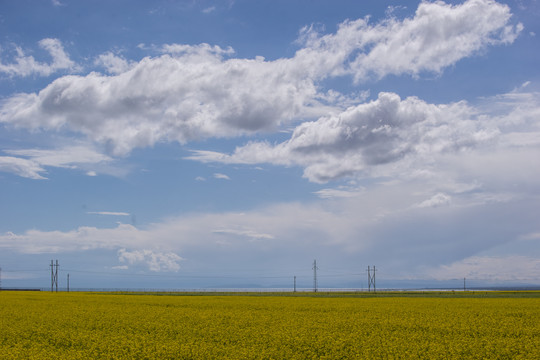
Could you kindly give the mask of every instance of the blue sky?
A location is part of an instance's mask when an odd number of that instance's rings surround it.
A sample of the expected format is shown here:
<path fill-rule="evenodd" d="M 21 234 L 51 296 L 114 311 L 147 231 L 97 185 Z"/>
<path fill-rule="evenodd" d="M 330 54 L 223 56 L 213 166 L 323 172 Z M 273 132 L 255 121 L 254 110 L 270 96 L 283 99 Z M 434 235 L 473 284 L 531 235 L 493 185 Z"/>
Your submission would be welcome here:
<path fill-rule="evenodd" d="M 60 287 L 69 272 L 72 287 L 200 288 L 205 287 L 291 286 L 295 275 L 301 288 L 312 286 L 312 261 L 317 258 L 320 287 L 367 287 L 367 265 L 377 265 L 379 286 L 461 286 L 464 277 L 477 286 L 497 284 L 540 284 L 540 70 L 540 5 L 537 0 L 420 2 L 416 1 L 54 1 L 0 1 L 0 263 L 3 286 L 48 287 L 50 259 L 60 260 Z"/>

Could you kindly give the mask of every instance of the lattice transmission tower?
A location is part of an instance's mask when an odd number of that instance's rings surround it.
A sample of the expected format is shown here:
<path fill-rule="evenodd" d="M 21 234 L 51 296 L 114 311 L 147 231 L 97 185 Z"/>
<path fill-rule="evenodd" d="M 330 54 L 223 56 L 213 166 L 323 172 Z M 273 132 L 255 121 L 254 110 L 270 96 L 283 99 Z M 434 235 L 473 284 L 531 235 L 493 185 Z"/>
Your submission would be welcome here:
<path fill-rule="evenodd" d="M 374 265 L 372 270 L 369 265 L 367 271 L 368 277 L 368 292 L 372 291 L 371 290 L 372 285 L 373 287 L 373 291 L 376 292 L 376 284 L 375 277 L 376 269 Z"/>
<path fill-rule="evenodd" d="M 51 269 L 51 291 L 52 293 L 55 289 L 57 293 L 58 291 L 58 270 L 59 264 L 57 259 L 55 264 L 52 259 L 51 261 L 50 267 Z"/>
<path fill-rule="evenodd" d="M 317 275 L 318 266 L 317 268 L 316 258 L 313 263 L 313 272 L 314 276 L 313 285 L 313 291 L 316 292 L 317 292 L 318 288 Z"/>

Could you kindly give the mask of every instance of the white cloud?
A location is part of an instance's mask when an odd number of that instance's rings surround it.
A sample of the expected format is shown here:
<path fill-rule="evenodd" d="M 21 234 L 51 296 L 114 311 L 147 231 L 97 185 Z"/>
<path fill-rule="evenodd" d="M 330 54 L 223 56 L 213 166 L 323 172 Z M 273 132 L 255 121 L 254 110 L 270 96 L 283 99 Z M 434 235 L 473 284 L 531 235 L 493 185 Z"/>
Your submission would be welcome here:
<path fill-rule="evenodd" d="M 215 6 L 211 6 L 211 7 L 206 8 L 202 10 L 203 13 L 208 14 L 213 12 L 216 11 L 216 7 Z"/>
<path fill-rule="evenodd" d="M 350 108 L 340 114 L 321 118 L 316 121 L 302 123 L 295 128 L 289 140 L 275 145 L 264 142 L 251 142 L 242 147 L 238 147 L 231 155 L 205 151 L 193 151 L 194 155 L 188 158 L 205 162 L 242 163 L 248 164 L 269 163 L 284 165 L 299 165 L 305 167 L 304 176 L 315 182 L 324 182 L 341 177 L 370 171 L 374 168 L 411 159 L 420 159 L 425 166 L 436 154 L 454 153 L 469 149 L 491 142 L 499 135 L 499 129 L 489 122 L 479 121 L 477 111 L 464 102 L 444 105 L 429 104 L 415 97 L 410 97 L 403 100 L 395 93 L 381 93 L 376 100 Z"/>
<path fill-rule="evenodd" d="M 134 62 L 129 61 L 122 57 L 115 54 L 111 52 L 107 52 L 98 56 L 95 61 L 95 65 L 104 67 L 109 74 L 119 74 L 128 71 L 133 65 L 134 67 Z"/>
<path fill-rule="evenodd" d="M 360 81 L 373 75 L 378 78 L 391 74 L 410 74 L 416 76 L 423 72 L 440 73 L 444 68 L 453 64 L 461 59 L 475 54 L 489 45 L 505 44 L 513 42 L 523 28 L 522 24 L 509 25 L 511 14 L 509 7 L 490 0 L 470 0 L 458 5 L 449 5 L 442 2 L 421 2 L 413 18 L 399 20 L 393 17 L 374 25 L 369 24 L 369 18 L 347 21 L 341 24 L 336 34 L 320 36 L 311 28 L 304 28 L 302 34 L 306 47 L 295 56 L 306 66 L 308 65 L 316 72 L 340 74 L 352 73 L 356 80 Z"/>
<path fill-rule="evenodd" d="M 259 60 L 235 59 L 223 61 L 221 55 L 209 50 L 195 47 L 176 57 L 166 55 L 156 58 L 145 58 L 128 71 L 115 76 L 108 76 L 92 73 L 84 77 L 63 77 L 56 80 L 38 94 L 18 94 L 4 101 L 0 113 L 0 121 L 31 129 L 44 128 L 51 130 L 65 128 L 82 133 L 92 140 L 105 144 L 115 154 L 126 154 L 134 148 L 150 146 L 159 141 L 177 141 L 181 143 L 199 138 L 232 136 L 273 129 L 278 125 L 306 112 L 316 91 L 311 80 L 294 79 L 294 75 L 283 71 L 282 61 L 266 62 Z"/>
<path fill-rule="evenodd" d="M 234 54 L 234 50 L 231 46 L 224 49 L 216 45 L 212 46 L 206 43 L 202 43 L 197 45 L 177 44 L 166 44 L 162 46 L 159 50 L 165 54 L 184 55 L 188 55 L 197 57 L 203 55 L 203 56 L 210 55 L 216 55 L 221 56 L 226 55 L 230 55 Z"/>
<path fill-rule="evenodd" d="M 239 236 L 250 238 L 256 240 L 269 239 L 273 239 L 274 237 L 273 235 L 264 233 L 259 233 L 255 231 L 247 229 L 217 229 L 212 231 L 213 233 L 218 234 L 228 235 Z"/>
<path fill-rule="evenodd" d="M 540 259 L 528 256 L 514 255 L 500 257 L 486 256 L 474 256 L 429 270 L 427 271 L 434 279 L 441 280 L 458 279 L 467 278 L 471 280 L 510 281 L 516 282 L 523 281 L 537 282 L 540 277 Z"/>
<path fill-rule="evenodd" d="M 57 253 L 75 251 L 82 251 L 96 249 L 115 249 L 121 247 L 136 246 L 142 242 L 144 243 L 144 233 L 129 225 L 121 224 L 113 229 L 100 229 L 93 227 L 80 227 L 75 230 L 65 232 L 59 231 L 49 231 L 29 230 L 20 235 L 9 233 L 0 236 L 0 248 L 5 248 L 28 254 Z"/>
<path fill-rule="evenodd" d="M 25 55 L 24 51 L 19 46 L 15 47 L 16 55 L 13 63 L 7 64 L 0 60 L 0 72 L 2 72 L 12 76 L 29 76 L 35 74 L 43 76 L 48 76 L 60 70 L 69 70 L 74 71 L 78 69 L 77 65 L 69 57 L 64 50 L 62 44 L 59 39 L 46 38 L 38 42 L 39 46 L 48 52 L 52 59 L 52 63 L 45 63 L 36 61 L 34 57 Z"/>
<path fill-rule="evenodd" d="M 386 16 L 390 18 L 394 16 L 394 14 L 402 10 L 406 10 L 407 8 L 406 6 L 400 5 L 392 6 L 394 5 L 389 5 L 386 10 L 385 12 Z"/>
<path fill-rule="evenodd" d="M 447 206 L 451 204 L 451 198 L 450 196 L 443 193 L 437 193 L 429 199 L 426 200 L 418 204 L 417 207 L 422 208 L 430 208 L 436 207 Z"/>
<path fill-rule="evenodd" d="M 99 211 L 95 212 L 87 212 L 87 214 L 103 215 L 112 216 L 130 216 L 130 214 L 125 212 L 118 212 L 102 211 Z"/>
<path fill-rule="evenodd" d="M 131 265 L 141 263 L 146 265 L 150 270 L 155 272 L 168 271 L 172 271 L 176 272 L 181 269 L 179 263 L 183 258 L 172 252 L 156 252 L 147 249 L 130 251 L 121 248 L 118 252 L 118 257 L 120 262 L 126 262 Z"/>
<path fill-rule="evenodd" d="M 113 160 L 108 156 L 102 154 L 88 147 L 75 145 L 57 149 L 32 149 L 10 150 L 3 150 L 8 154 L 30 158 L 33 161 L 43 166 L 62 167 L 72 167 L 76 164 L 93 164 L 103 162 L 107 162 Z"/>
<path fill-rule="evenodd" d="M 78 145 L 55 149 L 34 149 L 4 150 L 5 153 L 18 157 L 5 156 L 0 158 L 0 171 L 13 173 L 20 176 L 35 179 L 46 179 L 40 174 L 46 171 L 43 167 L 58 167 L 75 169 L 89 165 L 103 164 L 112 161 L 110 157 L 102 154 L 89 147 Z M 87 176 L 97 176 L 95 171 L 88 171 Z"/>
<path fill-rule="evenodd" d="M 14 157 L 6 156 L 0 156 L 0 171 L 5 172 L 12 173 L 22 177 L 33 179 L 47 179 L 40 174 L 45 172 L 45 169 L 40 166 L 39 164 L 34 161 L 26 159 Z"/>
<path fill-rule="evenodd" d="M 231 180 L 230 177 L 225 174 L 219 173 L 214 173 L 213 176 L 214 178 L 219 179 L 227 180 Z"/>
<path fill-rule="evenodd" d="M 510 8 L 489 0 L 470 0 L 461 5 L 451 6 L 441 2 L 420 4 L 415 16 L 401 21 L 393 18 L 371 25 L 364 19 L 343 22 L 335 33 L 321 36 L 308 27 L 301 34 L 303 46 L 292 58 L 267 61 L 260 56 L 254 59 L 224 58 L 233 55 L 233 49 L 205 44 L 195 45 L 169 44 L 160 48 L 164 55 L 152 58 L 147 57 L 132 65 L 110 53 L 104 54 L 97 60 L 115 75 L 92 73 L 85 76 L 65 76 L 57 79 L 38 93 L 22 93 L 3 100 L 0 106 L 0 122 L 28 129 L 67 130 L 83 134 L 93 141 L 105 144 L 114 155 L 125 155 L 135 148 L 151 146 L 160 141 L 176 141 L 181 143 L 211 137 L 230 137 L 275 130 L 293 121 L 319 117 L 340 111 L 351 103 L 352 98 L 333 91 L 322 92 L 317 83 L 329 77 L 349 74 L 359 81 L 372 75 L 382 77 L 391 74 L 419 74 L 425 71 L 439 72 L 463 58 L 472 55 L 488 46 L 512 42 L 520 31 L 520 25 L 510 25 Z M 43 44 L 54 56 L 55 62 L 44 70 L 21 54 L 19 59 L 27 59 L 33 66 L 22 66 L 23 60 L 14 69 L 32 69 L 14 71 L 21 74 L 35 72 L 50 73 L 54 69 L 74 67 L 64 53 L 58 40 L 47 39 Z M 309 169 L 308 172 L 346 172 L 347 169 Z"/>
<path fill-rule="evenodd" d="M 467 186 L 483 178 L 488 184 L 497 181 L 511 183 L 510 179 L 528 184 L 539 175 L 534 162 L 540 151 L 540 92 L 513 92 L 482 100 L 477 106 L 462 102 L 447 104 L 429 104 L 415 97 L 403 99 L 392 93 L 381 93 L 376 100 L 355 106 L 335 115 L 322 117 L 315 121 L 301 123 L 295 128 L 289 140 L 280 143 L 250 142 L 237 148 L 230 154 L 195 149 L 192 156 L 186 158 L 204 162 L 255 164 L 268 163 L 287 166 L 300 166 L 304 168 L 304 176 L 311 181 L 322 183 L 348 176 L 364 178 L 393 176 L 397 179 L 427 178 L 444 182 L 450 179 Z M 464 174 L 476 175 L 464 181 Z"/>
<path fill-rule="evenodd" d="M 294 243 L 295 251 L 311 243 L 337 243 L 345 241 L 351 223 L 358 224 L 358 219 L 350 219 L 323 209 L 319 206 L 308 206 L 293 204 L 279 204 L 245 213 L 230 212 L 193 214 L 170 219 L 164 222 L 153 224 L 145 229 L 140 229 L 127 224 L 119 224 L 116 228 L 106 229 L 91 227 L 82 227 L 68 232 L 29 230 L 21 234 L 6 233 L 0 236 L 0 248 L 31 254 L 48 253 L 57 253 L 98 249 L 117 249 L 150 250 L 156 252 L 173 252 L 181 254 L 183 258 L 193 260 L 194 254 L 216 251 L 215 245 L 223 242 L 226 235 L 231 251 L 238 251 L 238 256 L 243 256 L 241 249 L 254 240 L 273 240 L 260 243 L 282 252 L 286 247 L 293 246 L 291 240 L 296 239 Z M 247 248 L 244 250 L 259 252 L 256 248 Z"/>
<path fill-rule="evenodd" d="M 338 198 L 350 198 L 360 196 L 365 190 L 365 188 L 361 188 L 347 187 L 341 186 L 337 188 L 327 188 L 316 191 L 315 194 L 321 198 L 325 199 Z"/>

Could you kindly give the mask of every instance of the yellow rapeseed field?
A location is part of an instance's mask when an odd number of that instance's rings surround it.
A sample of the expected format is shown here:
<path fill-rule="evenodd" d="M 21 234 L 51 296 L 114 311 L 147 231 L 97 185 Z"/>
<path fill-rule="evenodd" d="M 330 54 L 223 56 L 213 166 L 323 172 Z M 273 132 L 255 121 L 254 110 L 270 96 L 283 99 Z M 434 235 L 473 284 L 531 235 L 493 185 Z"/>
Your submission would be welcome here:
<path fill-rule="evenodd" d="M 0 359 L 303 359 L 540 359 L 540 298 L 534 297 L 429 296 L 331 296 L 301 296 L 195 295 L 191 296 L 84 293 L 4 292 L 0 292 Z"/>

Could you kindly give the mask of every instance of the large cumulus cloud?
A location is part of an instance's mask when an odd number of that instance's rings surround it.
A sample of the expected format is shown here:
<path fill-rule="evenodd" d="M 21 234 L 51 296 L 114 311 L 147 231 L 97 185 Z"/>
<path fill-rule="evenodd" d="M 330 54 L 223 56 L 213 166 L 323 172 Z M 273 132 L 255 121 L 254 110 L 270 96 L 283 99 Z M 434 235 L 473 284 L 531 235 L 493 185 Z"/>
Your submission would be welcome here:
<path fill-rule="evenodd" d="M 109 75 L 93 72 L 86 75 L 71 75 L 58 78 L 38 93 L 20 93 L 7 98 L 0 103 L 0 122 L 20 128 L 75 132 L 106 146 L 111 154 L 125 155 L 135 148 L 151 146 L 158 142 L 176 141 L 182 143 L 203 138 L 236 136 L 276 130 L 285 124 L 322 116 L 331 112 L 342 111 L 345 104 L 350 105 L 350 97 L 323 90 L 319 84 L 322 79 L 349 74 L 358 82 L 371 76 L 381 78 L 389 74 L 399 75 L 406 74 L 417 76 L 425 72 L 440 72 L 446 67 L 491 45 L 511 43 L 521 31 L 521 24 L 512 24 L 510 8 L 490 0 L 470 0 L 462 4 L 453 6 L 441 2 L 421 3 L 413 17 L 401 20 L 390 18 L 374 24 L 367 18 L 342 22 L 335 33 L 321 35 L 309 27 L 303 29 L 299 41 L 303 45 L 293 57 L 268 61 L 261 57 L 253 59 L 234 58 L 232 50 L 208 45 L 185 45 L 173 44 L 162 47 L 163 55 L 144 58 L 138 62 L 128 61 L 107 53 L 98 57 L 95 62 L 105 67 Z M 60 54 L 59 42 L 49 46 Z M 65 59 L 61 63 L 64 68 L 69 65 Z"/>
<path fill-rule="evenodd" d="M 415 97 L 401 99 L 396 93 L 380 93 L 377 99 L 348 109 L 337 115 L 322 117 L 315 121 L 302 123 L 295 128 L 289 140 L 278 144 L 271 144 L 267 142 L 252 142 L 244 146 L 238 147 L 231 155 L 205 151 L 195 151 L 191 159 L 229 163 L 270 163 L 286 165 L 299 165 L 305 168 L 304 175 L 312 181 L 322 182 L 357 173 L 362 173 L 372 175 L 378 171 L 377 166 L 410 160 L 427 165 L 439 154 L 456 153 L 494 142 L 499 136 L 501 131 L 493 119 L 484 117 L 473 107 L 464 102 L 449 104 L 429 104 Z M 385 176 L 394 175 L 386 172 Z"/>

